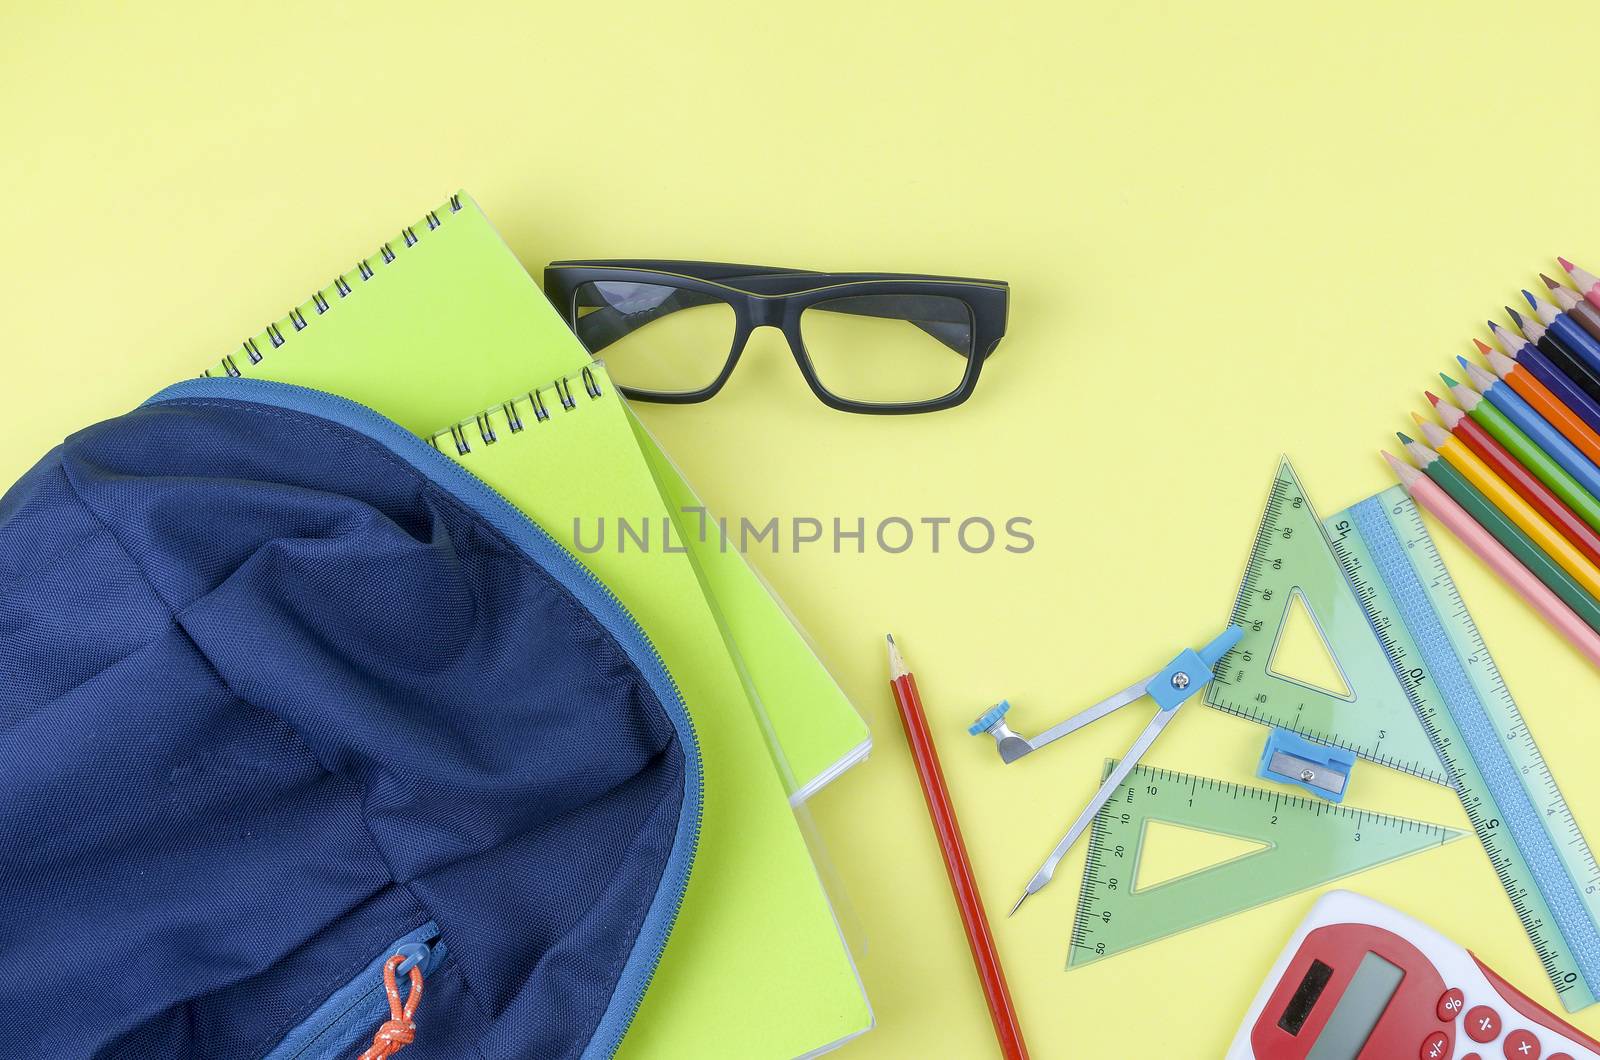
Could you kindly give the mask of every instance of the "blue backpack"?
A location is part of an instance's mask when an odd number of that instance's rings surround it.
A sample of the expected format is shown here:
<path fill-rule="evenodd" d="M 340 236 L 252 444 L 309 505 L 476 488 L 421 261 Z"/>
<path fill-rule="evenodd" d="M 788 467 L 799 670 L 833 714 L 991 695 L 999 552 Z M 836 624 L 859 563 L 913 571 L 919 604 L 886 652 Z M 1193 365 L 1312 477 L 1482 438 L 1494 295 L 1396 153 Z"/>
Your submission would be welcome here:
<path fill-rule="evenodd" d="M 410 1036 L 404 1017 L 387 1028 L 407 1060 L 607 1057 L 615 1052 L 645 992 L 675 919 L 693 858 L 700 812 L 700 761 L 685 705 L 646 637 L 613 596 L 550 537 L 452 461 L 368 409 L 316 392 L 255 380 L 195 380 L 66 440 L 0 499 L 0 955 L 0 1057 L 355 1060 L 392 1016 L 383 969 L 397 972 L 403 998 L 414 966 L 425 984 Z"/>

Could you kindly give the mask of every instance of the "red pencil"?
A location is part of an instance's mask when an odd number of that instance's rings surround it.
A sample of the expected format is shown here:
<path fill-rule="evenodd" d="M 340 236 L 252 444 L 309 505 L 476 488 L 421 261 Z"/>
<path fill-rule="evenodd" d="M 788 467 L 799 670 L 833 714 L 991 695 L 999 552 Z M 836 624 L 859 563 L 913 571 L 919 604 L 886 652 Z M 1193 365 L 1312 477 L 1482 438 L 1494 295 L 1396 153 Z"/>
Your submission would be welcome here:
<path fill-rule="evenodd" d="M 1461 441 L 1535 510 L 1593 563 L 1600 567 L 1600 536 L 1569 506 L 1550 490 L 1510 452 L 1467 415 L 1430 392 L 1425 392 L 1448 431 Z M 1419 416 L 1412 414 L 1427 440 L 1436 448 L 1446 436 L 1442 429 Z"/>
<path fill-rule="evenodd" d="M 887 639 L 891 687 L 912 754 L 982 986 L 1002 1055 L 1008 1060 L 1027 1060 L 1027 1051 L 971 868 L 914 680 L 890 635 Z"/>

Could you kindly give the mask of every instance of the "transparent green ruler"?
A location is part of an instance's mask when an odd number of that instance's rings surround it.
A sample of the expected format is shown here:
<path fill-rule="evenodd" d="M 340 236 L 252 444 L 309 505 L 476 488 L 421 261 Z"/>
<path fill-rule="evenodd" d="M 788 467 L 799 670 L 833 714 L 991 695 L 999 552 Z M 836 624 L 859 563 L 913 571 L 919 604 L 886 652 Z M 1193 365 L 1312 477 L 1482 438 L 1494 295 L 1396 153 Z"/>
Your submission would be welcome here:
<path fill-rule="evenodd" d="M 1068 957 L 1068 967 L 1075 967 L 1441 844 L 1463 835 L 1458 830 L 1303 796 L 1138 765 L 1094 820 Z M 1254 850 L 1145 887 L 1140 878 L 1150 847 L 1152 823 L 1245 840 Z"/>
<path fill-rule="evenodd" d="M 1351 750 L 1361 757 L 1441 784 L 1446 782 L 1439 760 L 1369 620 L 1358 593 L 1341 569 L 1336 544 L 1330 540 L 1286 457 L 1276 472 L 1230 620 L 1244 630 L 1243 638 L 1214 668 L 1216 676 L 1204 694 L 1206 704 L 1267 725 L 1285 728 L 1319 742 Z M 1301 681 L 1274 668 L 1274 662 L 1292 607 L 1303 604 L 1346 686 L 1344 694 Z"/>
<path fill-rule="evenodd" d="M 1600 985 L 1600 869 L 1409 497 L 1397 485 L 1330 518 L 1326 525 L 1340 562 L 1442 763 L 1493 866 L 1566 1008 L 1572 1012 L 1595 1002 Z"/>

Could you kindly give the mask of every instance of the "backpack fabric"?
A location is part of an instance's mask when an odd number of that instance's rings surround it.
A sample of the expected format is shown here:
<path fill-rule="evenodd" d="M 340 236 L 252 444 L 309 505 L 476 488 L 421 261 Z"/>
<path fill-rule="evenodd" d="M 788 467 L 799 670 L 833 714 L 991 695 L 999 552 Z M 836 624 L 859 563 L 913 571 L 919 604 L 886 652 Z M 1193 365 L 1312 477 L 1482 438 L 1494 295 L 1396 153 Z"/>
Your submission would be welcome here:
<path fill-rule="evenodd" d="M 0 499 L 0 878 L 2 1058 L 356 1058 L 388 1013 L 377 969 L 400 942 L 428 943 L 426 988 L 405 1060 L 606 1057 L 616 1050 L 667 941 L 692 861 L 700 807 L 699 758 L 685 707 L 647 639 L 613 596 L 552 539 L 450 460 L 371 411 L 328 395 L 260 381 L 197 380 L 67 439 Z"/>

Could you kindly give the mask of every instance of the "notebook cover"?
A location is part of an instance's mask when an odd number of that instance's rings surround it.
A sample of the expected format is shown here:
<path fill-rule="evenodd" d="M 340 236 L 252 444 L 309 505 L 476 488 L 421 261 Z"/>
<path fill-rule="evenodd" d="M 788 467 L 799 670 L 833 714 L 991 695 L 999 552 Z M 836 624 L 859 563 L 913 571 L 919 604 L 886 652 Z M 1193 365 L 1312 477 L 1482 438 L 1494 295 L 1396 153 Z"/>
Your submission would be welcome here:
<path fill-rule="evenodd" d="M 597 368 L 603 398 L 592 402 L 578 385 L 575 408 L 566 410 L 550 388 L 539 390 L 554 418 L 539 422 L 526 395 L 529 380 L 570 374 L 590 360 L 471 200 L 462 194 L 235 352 L 208 374 L 245 374 L 316 387 L 362 401 L 421 435 L 473 410 L 498 406 L 520 387 L 525 434 L 512 433 L 504 409 L 490 416 L 504 442 L 475 445 L 462 462 L 537 520 L 620 596 L 658 643 L 696 721 L 705 761 L 707 797 L 701 847 L 682 912 L 659 971 L 623 1050 L 639 1056 L 703 1056 L 708 1028 L 737 1055 L 783 1057 L 819 1051 L 871 1027 L 872 1015 L 787 800 L 788 794 L 700 579 L 706 578 L 686 553 L 575 549 L 576 517 L 615 512 L 668 515 L 652 467 L 646 465 L 623 403 Z M 464 439 L 480 428 L 469 418 Z M 783 617 L 769 595 L 769 612 Z"/>
<path fill-rule="evenodd" d="M 533 384 L 575 371 L 591 359 L 471 198 L 461 192 L 207 371 L 208 375 L 240 374 L 289 382 L 347 396 L 368 405 L 417 434 L 427 434 L 468 413 L 490 407 Z M 795 802 L 804 799 L 864 757 L 871 744 L 867 727 L 782 608 L 740 554 L 698 539 L 698 515 L 685 515 L 676 499 L 695 495 L 649 435 L 641 432 L 640 446 L 662 486 L 680 532 L 715 593 L 731 593 L 724 609 L 728 633 L 746 660 L 750 679 L 772 730 Z"/>
<path fill-rule="evenodd" d="M 801 803 L 870 753 L 871 739 L 868 728 L 817 656 L 798 621 L 784 609 L 781 600 L 734 546 L 723 541 L 714 516 L 708 512 L 691 485 L 630 409 L 629 420 L 668 509 L 681 516 L 676 524 L 704 576 L 707 589 L 749 669 L 780 752 L 774 763 L 785 776 L 793 803 Z M 853 739 L 856 746 L 840 754 Z"/>

